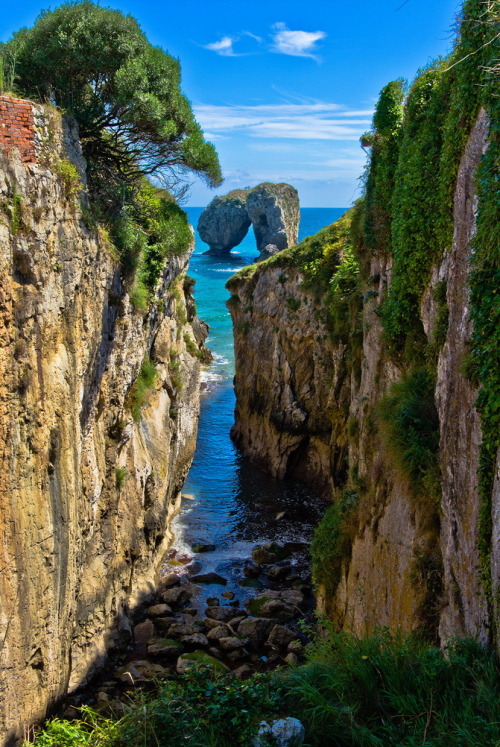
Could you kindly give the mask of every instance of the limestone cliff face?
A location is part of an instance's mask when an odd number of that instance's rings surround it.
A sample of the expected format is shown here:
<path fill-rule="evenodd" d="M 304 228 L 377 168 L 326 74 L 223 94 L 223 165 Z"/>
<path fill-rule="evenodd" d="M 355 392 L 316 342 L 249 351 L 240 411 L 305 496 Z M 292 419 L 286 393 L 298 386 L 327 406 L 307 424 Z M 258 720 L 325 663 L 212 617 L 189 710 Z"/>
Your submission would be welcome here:
<path fill-rule="evenodd" d="M 24 164 L 17 150 L 0 150 L 0 237 L 1 255 L 0 304 L 0 458 L 2 478 L 0 485 L 0 743 L 11 744 L 34 719 L 40 719 L 59 696 L 77 687 L 103 663 L 107 650 L 130 633 L 129 610 L 147 598 L 170 537 L 169 520 L 176 509 L 180 490 L 194 452 L 198 414 L 199 356 L 192 353 L 203 343 L 203 325 L 194 319 L 192 302 L 183 279 L 190 253 L 172 258 L 164 268 L 152 305 L 146 315 L 132 307 L 105 234 L 85 227 L 85 198 L 66 177 L 68 159 L 85 175 L 75 126 L 40 108 L 32 106 L 36 160 Z M 158 374 L 140 409 L 136 383 L 145 357 L 154 362 Z"/>
<path fill-rule="evenodd" d="M 476 208 L 475 173 L 487 145 L 488 119 L 483 109 L 470 136 L 459 169 L 454 200 L 454 246 L 432 269 L 431 279 L 423 295 L 420 313 L 425 334 L 431 339 L 439 317 L 433 289 L 439 281 L 446 281 L 449 316 L 446 339 L 439 353 L 435 391 L 439 423 L 439 461 L 442 495 L 437 527 L 431 520 L 424 500 L 416 500 L 409 483 L 395 466 L 377 424 L 377 405 L 389 388 L 403 376 L 403 370 L 385 353 L 379 310 L 391 281 L 391 260 L 387 254 L 372 256 L 366 275 L 371 282 L 364 290 L 362 313 L 362 344 L 357 366 L 347 366 L 349 351 L 345 343 L 331 341 L 323 299 L 317 297 L 297 263 L 271 260 L 252 271 L 234 276 L 227 284 L 232 296 L 228 304 L 234 323 L 237 401 L 233 437 L 252 461 L 276 476 L 295 475 L 325 495 L 338 500 L 342 488 L 349 482 L 358 486 L 359 504 L 350 521 L 350 544 L 333 589 L 320 588 L 318 604 L 341 628 L 361 635 L 381 625 L 408 630 L 430 624 L 443 642 L 452 636 L 472 634 L 485 641 L 491 624 L 479 567 L 478 526 L 480 505 L 477 480 L 481 426 L 474 404 L 478 393 L 463 375 L 461 366 L 470 336 L 468 275 Z M 498 486 L 498 478 L 494 486 L 492 557 L 494 583 L 498 583 Z"/>
<path fill-rule="evenodd" d="M 232 249 L 240 243 L 246 235 L 249 227 L 253 226 L 259 256 L 258 261 L 268 258 L 281 250 L 293 245 L 297 242 L 300 213 L 298 194 L 295 188 L 287 184 L 264 183 L 250 190 L 236 190 L 223 197 L 216 197 L 205 209 L 200 216 L 197 227 L 201 238 L 210 247 L 207 253 L 217 256 L 227 256 Z"/>

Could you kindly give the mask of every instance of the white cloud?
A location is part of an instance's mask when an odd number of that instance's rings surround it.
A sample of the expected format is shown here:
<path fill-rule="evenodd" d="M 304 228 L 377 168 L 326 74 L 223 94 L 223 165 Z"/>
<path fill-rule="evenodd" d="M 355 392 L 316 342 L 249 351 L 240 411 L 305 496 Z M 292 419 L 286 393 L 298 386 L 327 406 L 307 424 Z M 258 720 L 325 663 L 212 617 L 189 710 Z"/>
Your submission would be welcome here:
<path fill-rule="evenodd" d="M 202 47 L 208 50 L 213 51 L 222 56 L 237 56 L 233 49 L 233 44 L 237 39 L 236 37 L 224 36 L 219 41 L 208 44 Z"/>
<path fill-rule="evenodd" d="M 313 53 L 316 51 L 316 43 L 326 37 L 326 33 L 322 31 L 310 32 L 299 30 L 289 30 L 285 24 L 280 22 L 273 26 L 274 30 L 272 51 L 287 55 L 312 58 L 318 60 L 317 55 Z"/>
<path fill-rule="evenodd" d="M 194 107 L 196 117 L 203 129 L 219 135 L 240 134 L 255 138 L 313 140 L 358 140 L 360 136 L 371 124 L 372 110 L 348 110 L 338 104 L 326 102 L 239 106 L 201 104 Z"/>

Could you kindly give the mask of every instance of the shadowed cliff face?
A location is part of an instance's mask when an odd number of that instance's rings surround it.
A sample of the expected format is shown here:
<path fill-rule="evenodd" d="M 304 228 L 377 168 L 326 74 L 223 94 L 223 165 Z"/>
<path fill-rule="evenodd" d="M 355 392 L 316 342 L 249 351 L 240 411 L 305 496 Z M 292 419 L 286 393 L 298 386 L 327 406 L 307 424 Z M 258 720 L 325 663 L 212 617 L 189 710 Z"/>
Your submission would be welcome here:
<path fill-rule="evenodd" d="M 391 262 L 387 255 L 373 255 L 365 273 L 370 285 L 361 289 L 364 296 L 361 316 L 362 348 L 358 353 L 358 366 L 349 365 L 349 345 L 333 341 L 325 317 L 327 300 L 313 291 L 297 261 L 273 259 L 250 272 L 234 276 L 227 285 L 233 296 L 227 304 L 233 318 L 236 354 L 235 388 L 237 399 L 233 436 L 246 454 L 258 465 L 278 477 L 290 474 L 300 477 L 311 487 L 337 501 L 346 485 L 356 491 L 358 502 L 348 521 L 349 543 L 339 563 L 338 579 L 318 585 L 318 607 L 332 618 L 339 628 L 361 635 L 381 625 L 408 630 L 424 627 L 444 642 L 452 636 L 474 635 L 487 640 L 488 614 L 479 566 L 478 529 L 480 502 L 477 487 L 478 449 L 481 438 L 480 420 L 474 406 L 477 393 L 460 370 L 470 337 L 468 273 L 477 204 L 474 174 L 487 145 L 488 119 L 483 109 L 470 136 L 460 164 L 454 199 L 454 246 L 432 269 L 430 281 L 421 299 L 420 318 L 428 340 L 432 340 L 439 319 L 435 285 L 445 280 L 449 327 L 438 360 L 434 394 L 439 420 L 439 465 L 442 495 L 439 509 L 433 512 L 425 495 L 416 496 L 407 478 L 397 469 L 378 419 L 378 404 L 395 383 L 405 378 L 405 368 L 390 360 L 385 348 L 379 310 L 391 282 Z M 492 546 L 492 563 L 497 563 L 497 548 Z"/>
<path fill-rule="evenodd" d="M 37 162 L 24 165 L 16 152 L 8 155 L 0 149 L 0 236 L 1 256 L 0 299 L 0 529 L 0 744 L 22 734 L 24 726 L 43 716 L 58 697 L 77 686 L 103 663 L 107 650 L 130 633 L 129 610 L 149 595 L 160 562 L 170 540 L 169 521 L 177 507 L 179 492 L 194 453 L 198 413 L 199 357 L 192 353 L 202 344 L 203 325 L 196 321 L 196 340 L 191 323 L 194 307 L 182 281 L 189 253 L 167 261 L 154 300 L 146 316 L 132 307 L 105 235 L 85 227 L 80 201 L 61 175 L 61 159 L 70 159 L 83 173 L 84 167 L 74 126 L 35 106 Z M 145 357 L 154 361 L 157 374 L 135 421 L 132 416 L 137 380 Z"/>

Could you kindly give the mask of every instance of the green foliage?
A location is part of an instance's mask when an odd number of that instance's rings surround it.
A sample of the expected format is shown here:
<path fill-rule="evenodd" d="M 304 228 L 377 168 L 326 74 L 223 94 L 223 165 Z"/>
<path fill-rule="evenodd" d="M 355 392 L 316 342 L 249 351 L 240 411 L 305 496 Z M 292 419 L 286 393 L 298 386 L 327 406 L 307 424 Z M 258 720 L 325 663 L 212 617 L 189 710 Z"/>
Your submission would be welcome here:
<path fill-rule="evenodd" d="M 133 744 L 148 747 L 188 744 L 192 747 L 246 747 L 251 744 L 260 720 L 292 715 L 302 721 L 306 729 L 306 744 L 315 747 L 334 744 L 338 747 L 438 747 L 480 747 L 497 744 L 500 739 L 500 664 L 496 654 L 469 639 L 453 641 L 443 652 L 414 635 L 390 634 L 385 628 L 361 640 L 344 633 L 334 633 L 330 624 L 325 624 L 308 649 L 308 663 L 303 666 L 264 675 L 256 675 L 243 682 L 229 674 L 221 674 L 210 667 L 196 666 L 175 680 L 159 682 L 155 693 L 136 693 L 121 719 L 104 718 L 84 707 L 81 720 L 68 722 L 56 719 L 48 723 L 34 741 L 35 747 L 128 747 Z"/>
<path fill-rule="evenodd" d="M 358 502 L 358 496 L 356 492 L 349 490 L 344 490 L 340 497 L 328 508 L 315 531 L 311 545 L 311 551 L 313 582 L 317 588 L 321 586 L 328 597 L 332 597 L 340 580 L 343 561 L 349 557 L 357 524 L 356 519 L 356 510 Z"/>
<path fill-rule="evenodd" d="M 23 219 L 22 221 L 23 211 L 23 201 L 21 195 L 14 188 L 11 200 L 11 229 L 13 234 L 16 235 L 21 229 L 23 225 Z"/>
<path fill-rule="evenodd" d="M 299 298 L 295 298 L 290 296 L 285 298 L 285 300 L 288 307 L 290 311 L 295 312 L 300 308 L 301 304 L 301 299 Z"/>
<path fill-rule="evenodd" d="M 203 352 L 199 348 L 198 346 L 192 338 L 188 333 L 184 333 L 183 336 L 184 341 L 187 351 L 193 356 L 201 360 L 204 358 Z"/>
<path fill-rule="evenodd" d="M 370 164 L 366 181 L 366 198 L 365 231 L 367 246 L 371 249 L 387 250 L 390 240 L 391 203 L 398 153 L 401 126 L 403 117 L 404 81 L 400 79 L 391 82 L 382 89 L 376 108 L 373 121 L 373 133 L 366 133 L 362 138 L 362 145 L 371 147 Z"/>
<path fill-rule="evenodd" d="M 416 369 L 400 381 L 393 384 L 389 393 L 380 401 L 378 408 L 384 438 L 396 466 L 407 479 L 415 494 L 435 505 L 439 499 L 439 474 L 438 459 L 439 437 L 439 420 L 434 401 L 434 380 L 427 369 Z"/>
<path fill-rule="evenodd" d="M 158 374 L 155 363 L 146 355 L 141 365 L 139 374 L 136 380 L 132 386 L 127 396 L 127 404 L 132 414 L 134 421 L 138 422 L 141 417 L 141 410 L 146 401 L 148 393 L 155 387 L 157 380 Z"/>
<path fill-rule="evenodd" d="M 221 182 L 220 169 L 214 147 L 204 140 L 201 131 L 193 116 L 189 102 L 180 91 L 180 66 L 178 61 L 160 49 L 151 45 L 134 19 L 117 11 L 102 7 L 87 0 L 63 3 L 53 11 L 42 11 L 32 28 L 19 31 L 0 50 L 2 58 L 14 64 L 16 88 L 23 95 L 54 103 L 75 117 L 78 121 L 84 154 L 88 161 L 90 182 L 95 186 L 102 179 L 128 182 L 140 172 L 161 174 L 167 179 L 179 176 L 182 169 L 188 168 L 198 173 L 214 186 Z"/>
<path fill-rule="evenodd" d="M 169 369 L 172 385 L 177 392 L 180 392 L 183 388 L 182 372 L 182 368 L 181 361 L 177 352 L 171 349 L 169 357 Z"/>
<path fill-rule="evenodd" d="M 69 200 L 75 198 L 78 194 L 82 186 L 80 174 L 77 168 L 72 162 L 65 158 L 59 158 L 55 164 L 55 170 L 62 182 L 66 198 Z"/>
<path fill-rule="evenodd" d="M 115 480 L 116 486 L 119 491 L 124 484 L 128 476 L 127 469 L 123 467 L 116 467 L 115 472 Z"/>

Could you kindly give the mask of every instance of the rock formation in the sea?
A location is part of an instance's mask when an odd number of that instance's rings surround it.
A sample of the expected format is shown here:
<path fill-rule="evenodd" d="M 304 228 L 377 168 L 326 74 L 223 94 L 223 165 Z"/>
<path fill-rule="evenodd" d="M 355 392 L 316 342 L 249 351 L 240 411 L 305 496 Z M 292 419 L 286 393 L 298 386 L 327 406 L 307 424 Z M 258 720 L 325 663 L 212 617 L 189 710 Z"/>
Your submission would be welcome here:
<path fill-rule="evenodd" d="M 236 190 L 223 197 L 216 197 L 201 214 L 198 223 L 198 230 L 202 239 L 210 248 L 207 253 L 217 256 L 227 256 L 233 248 L 239 244 L 246 235 L 249 227 L 253 226 L 260 261 L 292 245 L 297 242 L 300 213 L 298 194 L 295 188 L 287 184 L 264 183 L 250 190 Z"/>
<path fill-rule="evenodd" d="M 199 379 L 204 327 L 196 318 L 185 272 L 191 252 L 167 260 L 147 313 L 133 307 L 107 236 L 91 227 L 84 195 L 78 198 L 67 178 L 71 162 L 85 179 L 85 166 L 74 124 L 50 109 L 3 97 L 0 112 L 5 127 L 0 134 L 0 345 L 0 463 L 1 467 L 0 502 L 1 551 L 0 570 L 0 735 L 9 745 L 33 719 L 41 719 L 58 698 L 87 680 L 102 664 L 108 650 L 131 635 L 129 612 L 150 595 L 160 563 L 171 538 L 169 523 L 179 504 L 181 487 L 194 453 L 199 409 Z"/>
<path fill-rule="evenodd" d="M 278 184 L 264 183 L 256 187 L 249 192 L 246 202 L 246 208 L 253 227 L 258 251 L 260 252 L 259 261 L 267 258 L 280 251 L 297 243 L 300 214 L 299 200 L 297 190 L 289 184 L 282 183 Z"/>
<path fill-rule="evenodd" d="M 246 199 L 248 192 L 243 190 L 236 190 L 223 197 L 216 197 L 204 210 L 200 216 L 197 227 L 201 238 L 210 248 L 207 253 L 216 256 L 227 256 L 233 247 L 239 245 L 246 235 L 251 224 L 246 208 Z"/>
<path fill-rule="evenodd" d="M 500 469 L 498 447 L 498 419 L 493 403 L 498 393 L 498 324 L 494 324 L 498 272 L 493 174 L 499 141 L 489 135 L 494 94 L 477 100 L 467 124 L 454 122 L 455 112 L 437 86 L 426 105 L 412 110 L 413 94 L 418 98 L 428 81 L 443 74 L 440 68 L 425 71 L 411 92 L 404 121 L 395 83 L 386 88 L 384 106 L 394 95 L 394 117 L 385 131 L 381 115 L 375 134 L 366 198 L 336 223 L 258 267 L 241 271 L 228 282 L 235 339 L 237 400 L 233 438 L 257 465 L 278 477 L 293 474 L 334 502 L 319 528 L 312 553 L 319 605 L 339 627 L 361 635 L 379 626 L 406 630 L 423 629 L 429 637 L 444 643 L 454 636 L 470 636 L 499 643 L 500 533 Z M 448 121 L 443 150 L 429 150 L 428 132 L 441 131 L 435 114 L 439 109 Z M 486 68 L 472 64 L 463 74 L 476 82 L 477 91 L 488 91 Z M 437 185 L 446 185 L 451 202 L 440 201 Z M 474 25 L 465 21 L 466 34 Z"/>

